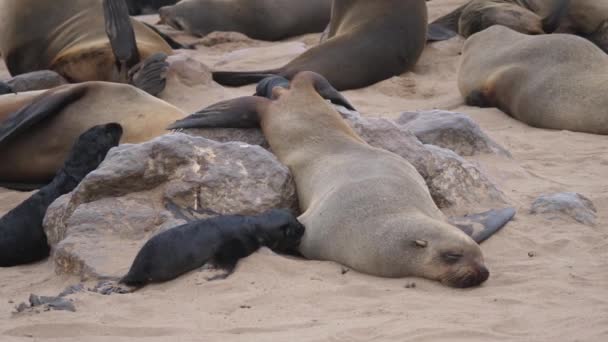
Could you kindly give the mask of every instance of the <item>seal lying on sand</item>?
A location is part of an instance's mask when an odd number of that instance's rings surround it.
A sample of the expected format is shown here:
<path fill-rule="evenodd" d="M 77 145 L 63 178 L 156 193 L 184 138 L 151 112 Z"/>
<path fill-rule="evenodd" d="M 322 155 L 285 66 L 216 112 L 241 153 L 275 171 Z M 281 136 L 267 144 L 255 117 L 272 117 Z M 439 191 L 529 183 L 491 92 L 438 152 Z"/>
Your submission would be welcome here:
<path fill-rule="evenodd" d="M 328 38 L 322 43 L 310 49 L 284 66 L 276 69 L 248 72 L 217 71 L 213 73 L 214 80 L 222 85 L 237 86 L 258 82 L 271 75 L 279 75 L 289 79 L 301 71 L 311 71 L 321 74 L 338 90 L 361 88 L 400 74 L 412 68 L 418 60 L 426 43 L 427 21 L 427 8 L 424 0 L 333 0 L 331 18 L 328 33 Z"/>
<path fill-rule="evenodd" d="M 234 270 L 239 260 L 250 255 L 264 245 L 276 251 L 288 252 L 296 249 L 304 232 L 304 228 L 288 210 L 279 210 L 275 209 L 256 216 L 227 215 L 195 221 L 170 229 L 155 236 L 148 241 L 138 253 L 128 273 L 119 281 L 127 286 L 141 287 L 154 282 L 162 282 L 170 280 L 209 263 L 216 267 L 224 269 L 227 273 L 209 280 L 228 277 Z"/>
<path fill-rule="evenodd" d="M 342 118 L 338 112 L 319 95 L 317 89 L 328 89 L 328 82 L 316 73 L 303 72 L 294 76 L 289 89 L 274 87 L 274 100 L 256 96 L 238 98 L 215 105 L 175 123 L 171 128 L 220 127 L 243 127 L 243 123 L 260 124 L 271 148 L 281 162 L 288 166 L 294 176 L 302 214 L 298 219 L 307 228 L 298 250 L 304 256 L 310 259 L 335 261 L 361 272 L 384 277 L 417 276 L 440 281 L 450 286 L 465 287 L 479 285 L 489 277 L 479 245 L 461 230 L 447 223 L 444 216 L 434 203 L 422 178 L 412 165 L 404 159 L 390 152 L 370 146 L 359 137 Z M 512 213 L 493 226 L 485 226 L 486 237 L 499 229 L 512 217 Z"/>
<path fill-rule="evenodd" d="M 70 0 L 50 1 L 28 0 L 4 0 L 0 9 L 2 17 L 0 24 L 0 51 L 12 76 L 39 70 L 54 70 L 71 82 L 100 81 L 130 83 L 155 95 L 164 88 L 164 72 L 167 66 L 165 59 L 167 55 L 172 53 L 171 47 L 155 32 L 143 24 L 129 18 L 125 0 Z"/>
<path fill-rule="evenodd" d="M 183 30 L 192 35 L 203 36 L 215 31 L 233 31 L 242 33 L 254 39 L 268 40 L 273 41 L 307 33 L 322 32 L 330 20 L 331 0 L 264 0 L 260 1 L 242 0 L 183 0 L 173 6 L 162 7 L 159 11 L 161 22 L 179 30 Z"/>
<path fill-rule="evenodd" d="M 601 134 L 608 134 L 608 84 L 607 80 L 608 56 L 588 40 L 570 34 L 559 34 L 532 36 L 519 33 L 503 26 L 497 25 L 471 36 L 465 43 L 458 78 L 459 90 L 469 105 L 485 107 L 496 107 L 515 118 L 535 127 Z"/>
<path fill-rule="evenodd" d="M 49 255 L 49 248 L 42 224 L 44 216 L 49 205 L 60 196 L 73 190 L 88 173 L 96 169 L 103 160 L 110 148 L 118 145 L 122 132 L 120 125 L 112 123 L 107 125 L 96 126 L 88 130 L 78 138 L 64 164 L 51 183 L 42 188 L 36 193 L 5 215 L 0 220 L 0 267 L 9 267 L 41 260 Z"/>
<path fill-rule="evenodd" d="M 0 182 L 9 183 L 46 183 L 53 177 L 62 164 L 76 138 L 90 127 L 109 122 L 119 122 L 124 130 L 122 143 L 140 143 L 166 133 L 166 126 L 186 115 L 181 110 L 130 85 L 105 82 L 86 82 L 65 85 L 46 91 L 29 92 L 0 96 Z M 2 184 L 15 189 L 17 184 Z"/>

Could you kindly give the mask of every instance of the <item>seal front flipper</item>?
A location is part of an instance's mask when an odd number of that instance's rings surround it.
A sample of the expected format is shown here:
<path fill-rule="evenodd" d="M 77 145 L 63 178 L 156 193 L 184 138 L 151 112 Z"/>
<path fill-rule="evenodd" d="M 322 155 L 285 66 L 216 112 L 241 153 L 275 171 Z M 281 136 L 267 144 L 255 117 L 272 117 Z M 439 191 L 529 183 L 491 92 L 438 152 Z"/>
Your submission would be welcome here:
<path fill-rule="evenodd" d="M 128 70 L 137 64 L 140 60 L 139 52 L 136 43 L 135 34 L 127 6 L 124 0 L 103 0 L 103 6 L 105 22 L 105 29 L 111 45 L 116 61 L 117 66 L 120 74 L 126 76 Z"/>
<path fill-rule="evenodd" d="M 254 96 L 264 97 L 268 99 L 273 99 L 273 89 L 276 87 L 281 87 L 287 89 L 289 88 L 290 82 L 289 80 L 281 76 L 271 76 L 266 78 L 265 78 L 258 83 L 256 87 L 256 91 Z"/>
<path fill-rule="evenodd" d="M 154 96 L 160 94 L 164 89 L 166 85 L 166 74 L 170 64 L 165 60 L 169 57 L 163 53 L 155 53 L 129 70 L 128 75 L 128 80 L 130 84 Z"/>
<path fill-rule="evenodd" d="M 553 6 L 550 12 L 547 16 L 542 19 L 542 28 L 545 33 L 551 33 L 555 31 L 559 26 L 561 21 L 566 15 L 568 11 L 570 4 L 570 0 L 554 0 Z"/>
<path fill-rule="evenodd" d="M 169 130 L 193 128 L 254 128 L 259 127 L 259 117 L 258 110 L 259 106 L 265 105 L 269 100 L 265 98 L 256 96 L 246 96 L 217 103 L 208 107 L 174 123 L 168 127 Z"/>
<path fill-rule="evenodd" d="M 160 36 L 172 49 L 189 49 L 194 50 L 195 48 L 193 45 L 189 44 L 185 45 L 179 42 L 178 42 L 166 34 L 162 32 L 157 28 L 153 25 L 144 22 L 140 22 L 143 24 Z"/>
<path fill-rule="evenodd" d="M 225 86 L 237 87 L 260 82 L 264 79 L 279 74 L 279 70 L 267 70 L 265 71 L 239 72 L 223 71 L 216 71 L 212 73 L 213 80 L 218 83 Z"/>
<path fill-rule="evenodd" d="M 448 219 L 449 223 L 457 227 L 473 238 L 477 243 L 481 243 L 505 226 L 514 216 L 516 212 L 514 208 L 506 208 L 502 209 L 496 209 L 478 214 L 474 214 L 461 217 L 452 217 Z"/>
<path fill-rule="evenodd" d="M 87 90 L 85 85 L 66 88 L 59 88 L 47 91 L 36 98 L 30 103 L 11 115 L 0 124 L 0 145 L 15 137 L 46 118 L 51 116 L 59 112 L 67 106 L 84 96 Z"/>
<path fill-rule="evenodd" d="M 15 93 L 12 88 L 11 86 L 4 82 L 1 82 L 0 80 L 0 95 L 10 94 Z"/>
<path fill-rule="evenodd" d="M 447 40 L 455 36 L 459 35 L 459 21 L 462 14 L 465 8 L 469 5 L 470 1 L 465 4 L 459 7 L 452 12 L 448 14 L 437 19 L 428 25 L 427 30 L 427 41 L 431 42 L 436 41 L 440 41 Z"/>

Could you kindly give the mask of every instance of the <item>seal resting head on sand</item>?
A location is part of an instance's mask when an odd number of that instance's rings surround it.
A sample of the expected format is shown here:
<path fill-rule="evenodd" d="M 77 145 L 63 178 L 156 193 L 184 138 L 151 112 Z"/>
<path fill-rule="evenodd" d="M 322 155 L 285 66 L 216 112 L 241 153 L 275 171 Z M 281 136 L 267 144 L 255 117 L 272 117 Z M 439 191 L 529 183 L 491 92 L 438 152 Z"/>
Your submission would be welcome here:
<path fill-rule="evenodd" d="M 311 72 L 301 72 L 294 77 L 289 89 L 274 87 L 273 100 L 255 96 L 226 101 L 210 107 L 174 124 L 171 128 L 214 127 L 244 127 L 244 122 L 260 124 L 270 146 L 281 162 L 289 167 L 295 179 L 302 214 L 298 219 L 307 228 L 298 251 L 304 256 L 311 259 L 334 261 L 368 274 L 387 277 L 417 276 L 440 281 L 450 286 L 463 287 L 479 285 L 489 277 L 479 245 L 461 230 L 447 223 L 444 216 L 434 203 L 422 178 L 411 164 L 404 159 L 390 152 L 370 146 L 359 137 L 342 118 L 338 112 L 320 96 L 318 89 L 332 89 L 334 98 L 341 96 L 322 76 Z M 494 232 L 505 224 L 504 223 L 485 229 Z"/>
<path fill-rule="evenodd" d="M 119 124 L 113 123 L 92 127 L 82 134 L 76 141 L 62 168 L 58 172 L 52 182 L 41 189 L 14 209 L 10 211 L 0 219 L 0 267 L 9 267 L 37 261 L 46 258 L 49 254 L 49 248 L 42 225 L 44 216 L 49 205 L 60 196 L 73 190 L 88 173 L 96 169 L 104 159 L 109 149 L 117 145 L 123 132 Z"/>
<path fill-rule="evenodd" d="M 239 0 L 183 0 L 173 6 L 164 7 L 159 10 L 160 22 L 194 35 L 203 36 L 215 31 L 233 31 L 242 33 L 254 39 L 269 40 L 273 41 L 307 33 L 322 32 L 330 20 L 331 0 L 265 0 L 261 1 Z"/>
<path fill-rule="evenodd" d="M 484 107 L 496 107 L 515 118 L 534 127 L 602 134 L 608 134 L 608 85 L 606 74 L 608 67 L 608 55 L 589 41 L 577 36 L 568 34 L 559 34 L 532 36 L 519 33 L 503 26 L 497 25 L 471 36 L 465 43 L 458 78 L 459 89 L 467 104 Z"/>
<path fill-rule="evenodd" d="M 0 25 L 0 51 L 12 76 L 40 70 L 54 70 L 71 82 L 100 81 L 130 83 L 154 94 L 164 88 L 164 72 L 168 66 L 164 60 L 172 51 L 171 47 L 153 30 L 141 23 L 129 18 L 125 0 L 68 0 L 50 1 L 28 0 L 5 0 L 0 3 L 1 18 Z M 134 72 L 143 68 L 145 72 Z"/>
<path fill-rule="evenodd" d="M 166 127 L 176 120 L 184 117 L 185 113 L 179 109 L 135 87 L 125 84 L 102 82 L 83 82 L 85 83 L 63 85 L 47 91 L 27 92 L 0 96 L 0 184 L 13 188 L 22 188 L 24 183 L 37 184 L 49 182 L 61 166 L 76 138 L 90 127 L 109 122 L 121 123 L 124 131 L 121 143 L 140 143 L 166 133 Z"/>
<path fill-rule="evenodd" d="M 160 233 L 149 240 L 138 253 L 129 271 L 119 282 L 129 286 L 140 287 L 150 283 L 167 281 L 207 264 L 211 264 L 215 267 L 225 270 L 225 274 L 212 278 L 208 280 L 223 279 L 229 276 L 235 269 L 239 260 L 250 255 L 264 245 L 276 251 L 288 252 L 298 247 L 305 228 L 297 220 L 289 210 L 281 209 L 274 209 L 256 216 L 224 215 L 202 220 L 196 220 Z"/>
<path fill-rule="evenodd" d="M 412 68 L 418 60 L 426 43 L 427 21 L 427 8 L 424 0 L 333 0 L 331 16 L 327 40 L 303 53 L 283 67 L 269 70 L 246 72 L 217 71 L 213 73 L 214 80 L 222 85 L 237 86 L 258 82 L 271 75 L 279 75 L 289 79 L 300 71 L 311 71 L 321 74 L 338 90 L 361 88 L 400 74 Z"/>

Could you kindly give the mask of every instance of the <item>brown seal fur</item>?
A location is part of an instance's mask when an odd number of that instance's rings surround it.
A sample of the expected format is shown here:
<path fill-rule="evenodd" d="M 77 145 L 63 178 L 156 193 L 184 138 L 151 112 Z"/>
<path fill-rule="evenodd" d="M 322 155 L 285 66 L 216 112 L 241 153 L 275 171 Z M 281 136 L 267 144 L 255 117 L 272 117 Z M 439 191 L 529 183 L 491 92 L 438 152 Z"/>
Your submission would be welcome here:
<path fill-rule="evenodd" d="M 331 18 L 327 40 L 305 52 L 281 68 L 263 71 L 245 72 L 227 72 L 217 71 L 213 73 L 214 80 L 223 85 L 238 86 L 257 82 L 271 74 L 279 75 L 290 79 L 300 71 L 311 71 L 321 74 L 338 90 L 361 88 L 400 74 L 412 68 L 420 57 L 426 43 L 427 12 L 425 0 L 333 0 Z"/>
<path fill-rule="evenodd" d="M 116 65 L 116 61 L 105 29 L 103 8 L 101 0 L 67 0 L 51 1 L 29 0 L 3 0 L 0 9 L 0 51 L 12 76 L 39 70 L 54 70 L 72 82 L 97 81 L 126 82 L 120 74 Z M 161 37 L 152 30 L 139 22 L 132 20 L 140 57 L 142 61 L 159 51 L 171 55 L 172 49 Z"/>
<path fill-rule="evenodd" d="M 435 204 L 423 179 L 413 166 L 404 159 L 390 152 L 370 146 L 357 135 L 334 108 L 323 99 L 318 89 L 327 89 L 327 82 L 318 74 L 303 72 L 294 77 L 289 89 L 274 88 L 274 100 L 258 97 L 246 97 L 220 103 L 176 123 L 171 128 L 241 125 L 244 117 L 251 119 L 257 113 L 264 134 L 273 151 L 281 162 L 288 166 L 294 176 L 302 215 L 297 219 L 307 227 L 299 249 L 300 253 L 310 259 L 335 261 L 364 273 L 386 277 L 417 276 L 440 281 L 450 286 L 463 287 L 478 285 L 488 278 L 489 273 L 484 265 L 482 253 L 477 243 L 459 229 L 447 223 L 445 217 Z M 222 117 L 229 120 L 219 122 Z"/>
<path fill-rule="evenodd" d="M 181 110 L 130 85 L 104 82 L 88 82 L 84 83 L 65 85 L 46 91 L 39 91 L 0 96 L 0 181 L 19 183 L 43 183 L 53 178 L 55 173 L 61 166 L 76 138 L 90 127 L 111 122 L 121 123 L 124 132 L 120 143 L 140 143 L 166 133 L 166 126 L 185 115 Z M 8 124 L 15 120 L 15 113 L 21 109 L 22 114 L 32 118 L 22 121 L 14 128 Z"/>
<path fill-rule="evenodd" d="M 497 25 L 475 34 L 466 41 L 458 77 L 458 86 L 468 105 L 487 106 L 495 106 L 517 119 L 535 127 L 603 134 L 608 134 L 608 85 L 606 74 L 608 67 L 608 56 L 592 43 L 578 36 L 567 34 L 559 34 L 532 36 L 519 33 L 503 26 Z"/>
<path fill-rule="evenodd" d="M 233 31 L 242 33 L 252 38 L 257 39 L 274 41 L 293 36 L 323 31 L 330 19 L 331 5 L 331 0 L 261 0 L 256 1 L 244 0 L 184 0 L 173 6 L 162 7 L 159 11 L 161 22 L 194 35 L 203 36 L 215 31 Z"/>

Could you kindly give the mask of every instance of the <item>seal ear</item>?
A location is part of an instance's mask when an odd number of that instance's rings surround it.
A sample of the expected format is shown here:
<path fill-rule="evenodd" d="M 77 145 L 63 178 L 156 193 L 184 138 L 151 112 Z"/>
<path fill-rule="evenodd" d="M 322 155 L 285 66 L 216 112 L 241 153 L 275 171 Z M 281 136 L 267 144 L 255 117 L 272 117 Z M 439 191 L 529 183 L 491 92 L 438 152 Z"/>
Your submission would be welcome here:
<path fill-rule="evenodd" d="M 449 223 L 460 229 L 478 243 L 482 242 L 504 227 L 514 216 L 516 212 L 514 208 L 505 208 L 503 209 L 496 209 L 478 214 L 469 215 L 462 217 L 452 217 L 448 219 Z"/>
<path fill-rule="evenodd" d="M 413 242 L 416 247 L 422 248 L 426 248 L 428 245 L 428 241 L 424 240 L 416 240 Z"/>
<path fill-rule="evenodd" d="M 169 130 L 195 128 L 252 128 L 259 127 L 259 117 L 258 110 L 259 106 L 267 104 L 269 100 L 265 98 L 254 96 L 248 96 L 220 102 L 210 106 L 190 115 L 183 119 L 177 121 L 168 127 Z"/>

